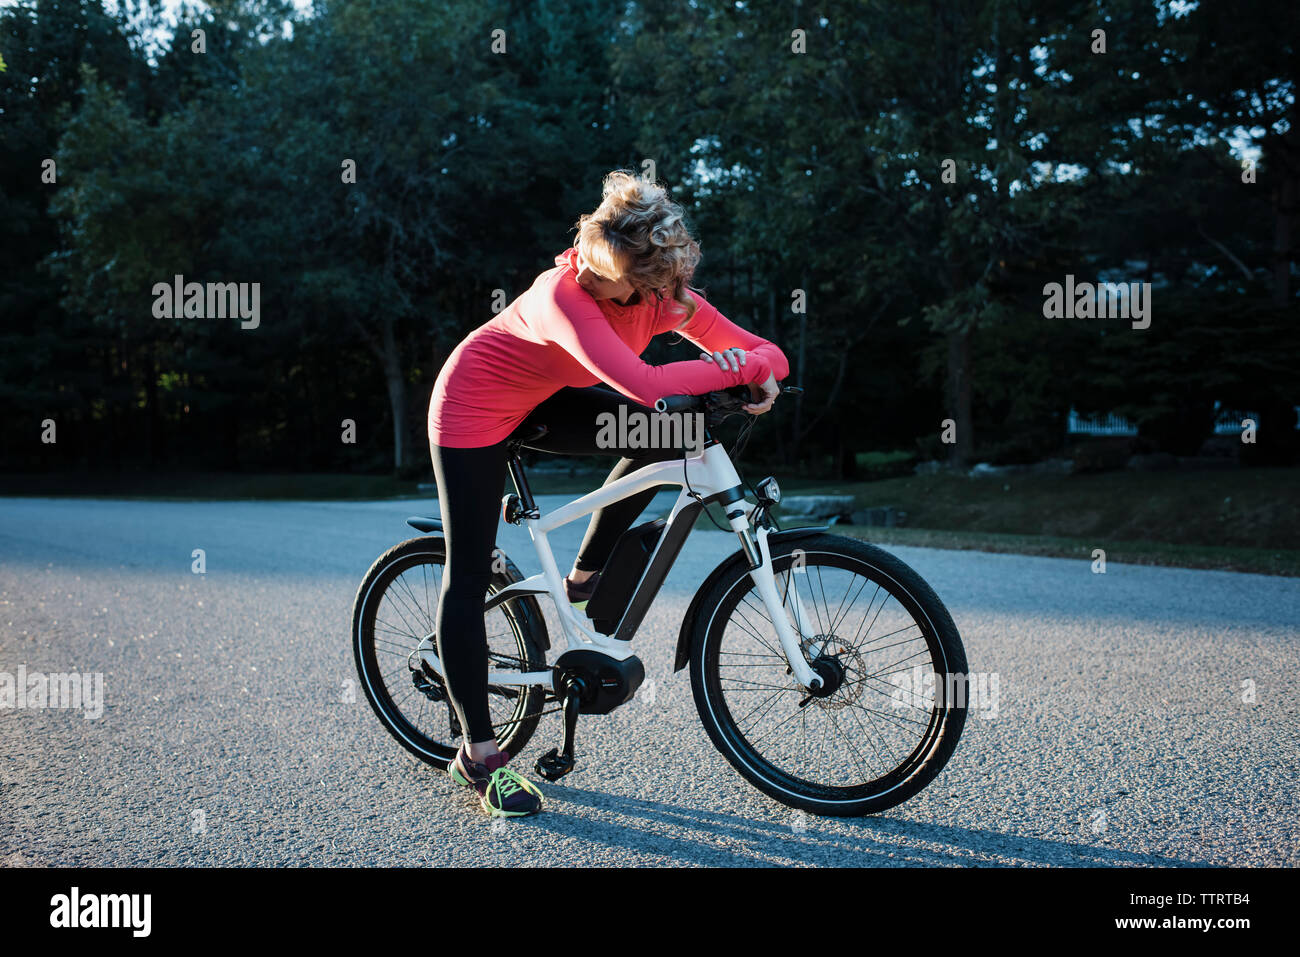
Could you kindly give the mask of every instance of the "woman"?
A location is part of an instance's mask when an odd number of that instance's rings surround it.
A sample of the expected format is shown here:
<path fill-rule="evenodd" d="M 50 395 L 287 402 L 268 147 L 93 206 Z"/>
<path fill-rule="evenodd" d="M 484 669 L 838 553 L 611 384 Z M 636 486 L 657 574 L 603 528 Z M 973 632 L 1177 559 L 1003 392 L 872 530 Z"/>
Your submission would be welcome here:
<path fill-rule="evenodd" d="M 580 218 L 574 246 L 555 258 L 556 266 L 540 274 L 529 290 L 459 344 L 439 373 L 429 407 L 429 434 L 447 553 L 436 623 L 437 650 L 443 664 L 448 695 L 464 733 L 464 741 L 448 770 L 455 782 L 477 789 L 484 810 L 495 816 L 521 816 L 541 809 L 541 791 L 505 765 L 510 756 L 498 749 L 487 702 L 488 661 L 483 602 L 488 589 L 510 433 L 530 419 L 547 424 L 547 435 L 529 447 L 566 454 L 622 454 L 607 483 L 652 461 L 681 455 L 680 449 L 597 448 L 598 414 L 620 409 L 648 414 L 660 396 L 697 394 L 746 383 L 758 383 L 763 400 L 744 406 L 754 415 L 768 411 L 789 368 L 781 349 L 731 323 L 688 285 L 701 254 L 683 221 L 683 211 L 661 188 L 620 169 L 605 177 L 601 206 Z M 632 525 L 654 495 L 653 489 L 594 513 L 565 586 L 571 602 L 586 602 L 618 537 Z M 672 330 L 706 351 L 702 358 L 652 367 L 638 358 L 654 335 Z"/>

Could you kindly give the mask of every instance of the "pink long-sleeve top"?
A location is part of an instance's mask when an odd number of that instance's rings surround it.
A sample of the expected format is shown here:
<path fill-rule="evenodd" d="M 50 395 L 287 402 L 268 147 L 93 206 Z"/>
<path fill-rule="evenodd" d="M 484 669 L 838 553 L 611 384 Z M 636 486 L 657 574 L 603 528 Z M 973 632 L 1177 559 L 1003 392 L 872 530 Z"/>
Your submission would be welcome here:
<path fill-rule="evenodd" d="M 459 449 L 492 445 L 506 438 L 538 404 L 564 387 L 587 387 L 603 381 L 625 396 L 648 407 L 667 394 L 699 394 L 745 383 L 765 381 L 770 372 L 780 381 L 790 373 L 787 359 L 778 347 L 731 322 L 701 296 L 690 291 L 698 306 L 690 321 L 679 328 L 685 310 L 671 301 L 643 300 L 623 307 L 611 300 L 596 300 L 576 282 L 576 250 L 571 248 L 555 257 L 556 266 L 540 274 L 531 287 L 499 314 L 472 332 L 456 347 L 438 375 L 430 401 L 428 420 L 430 444 Z M 708 353 L 738 346 L 746 351 L 746 364 L 734 372 L 696 358 L 655 367 L 639 358 L 654 335 L 673 330 Z"/>

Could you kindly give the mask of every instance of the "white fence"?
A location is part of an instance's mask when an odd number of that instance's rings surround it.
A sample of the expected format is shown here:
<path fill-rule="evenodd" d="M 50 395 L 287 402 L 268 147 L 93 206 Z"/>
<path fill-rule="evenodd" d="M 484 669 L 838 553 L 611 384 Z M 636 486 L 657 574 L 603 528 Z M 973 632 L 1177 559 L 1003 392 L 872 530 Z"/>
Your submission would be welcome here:
<path fill-rule="evenodd" d="M 1137 427 L 1124 417 L 1115 415 L 1087 418 L 1081 416 L 1072 408 L 1069 413 L 1068 424 L 1068 433 L 1107 436 L 1137 436 Z M 1239 434 L 1242 430 L 1242 420 L 1250 418 L 1258 425 L 1259 417 L 1255 412 L 1224 409 L 1217 401 L 1214 435 Z M 1300 430 L 1300 416 L 1299 414 L 1296 428 Z M 1300 405 L 1296 410 L 1300 414 Z"/>
<path fill-rule="evenodd" d="M 1108 435 L 1115 436 L 1137 436 L 1137 426 L 1132 425 L 1126 418 L 1114 414 L 1096 418 L 1083 418 L 1072 408 L 1069 413 L 1068 434 Z"/>

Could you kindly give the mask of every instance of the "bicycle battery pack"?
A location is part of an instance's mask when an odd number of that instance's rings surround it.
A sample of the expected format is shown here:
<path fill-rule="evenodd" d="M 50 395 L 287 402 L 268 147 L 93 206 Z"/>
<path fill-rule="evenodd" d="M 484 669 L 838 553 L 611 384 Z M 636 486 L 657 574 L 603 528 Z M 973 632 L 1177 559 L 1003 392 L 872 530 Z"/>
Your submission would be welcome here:
<path fill-rule="evenodd" d="M 666 526 L 665 520 L 657 519 L 631 528 L 618 539 L 604 568 L 585 610 L 597 632 L 608 635 L 614 633 L 649 563 L 650 558 Z"/>

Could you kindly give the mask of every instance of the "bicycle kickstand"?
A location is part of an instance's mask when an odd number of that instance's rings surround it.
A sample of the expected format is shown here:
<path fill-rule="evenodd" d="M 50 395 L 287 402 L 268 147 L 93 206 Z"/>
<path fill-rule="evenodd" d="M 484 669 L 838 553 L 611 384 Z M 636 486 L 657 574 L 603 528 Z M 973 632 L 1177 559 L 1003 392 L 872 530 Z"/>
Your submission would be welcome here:
<path fill-rule="evenodd" d="M 535 769 L 539 775 L 549 781 L 555 781 L 572 771 L 575 765 L 574 742 L 576 727 L 582 701 L 582 694 L 585 689 L 584 683 L 580 678 L 573 677 L 566 680 L 563 704 L 564 730 L 562 743 L 563 753 L 554 747 L 536 761 Z"/>

